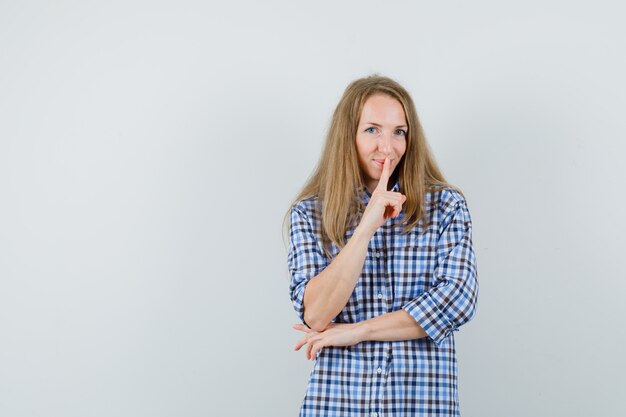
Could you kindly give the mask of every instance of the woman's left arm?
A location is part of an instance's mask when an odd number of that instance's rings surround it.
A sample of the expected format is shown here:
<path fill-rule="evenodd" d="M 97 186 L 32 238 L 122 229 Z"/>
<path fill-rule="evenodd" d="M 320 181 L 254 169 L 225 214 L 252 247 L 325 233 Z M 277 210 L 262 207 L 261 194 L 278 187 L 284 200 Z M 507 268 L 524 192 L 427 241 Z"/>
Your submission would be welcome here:
<path fill-rule="evenodd" d="M 299 350 L 303 345 L 308 344 L 306 351 L 307 359 L 314 359 L 318 351 L 327 346 L 351 346 L 361 342 L 370 340 L 381 341 L 391 341 L 417 339 L 428 336 L 421 327 L 409 313 L 404 310 L 400 310 L 383 314 L 358 323 L 330 323 L 329 327 L 323 332 L 317 332 L 301 324 L 295 324 L 292 328 L 308 333 L 296 345 L 294 350 Z"/>
<path fill-rule="evenodd" d="M 405 310 L 401 309 L 393 312 L 383 314 L 369 319 L 356 324 L 356 330 L 360 335 L 361 341 L 392 341 L 416 339 L 422 338 L 428 335 L 409 313 Z"/>
<path fill-rule="evenodd" d="M 471 320 L 475 315 L 479 288 L 477 278 L 477 264 L 472 242 L 472 221 L 465 199 L 456 194 L 451 194 L 446 203 L 448 210 L 441 224 L 439 240 L 437 246 L 438 265 L 434 268 L 434 274 L 437 284 L 417 296 L 402 307 L 422 328 L 437 345 L 443 344 L 447 337 L 464 324 Z"/>

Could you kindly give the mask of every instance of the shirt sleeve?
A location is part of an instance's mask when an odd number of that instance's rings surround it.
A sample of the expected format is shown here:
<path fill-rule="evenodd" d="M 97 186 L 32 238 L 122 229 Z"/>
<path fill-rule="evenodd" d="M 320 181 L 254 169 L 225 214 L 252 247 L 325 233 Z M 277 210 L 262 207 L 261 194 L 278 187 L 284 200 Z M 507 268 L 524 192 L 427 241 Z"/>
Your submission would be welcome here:
<path fill-rule="evenodd" d="M 434 273 L 437 283 L 434 287 L 416 297 L 403 307 L 420 325 L 431 339 L 439 345 L 454 331 L 460 326 L 472 319 L 475 314 L 478 294 L 478 288 L 476 260 L 472 244 L 472 224 L 470 214 L 464 199 L 461 199 L 443 219 L 437 249 L 438 263 Z"/>
<path fill-rule="evenodd" d="M 291 211 L 290 222 L 290 241 L 288 253 L 288 267 L 290 274 L 290 278 L 289 293 L 295 310 L 300 320 L 309 327 L 304 320 L 304 293 L 306 285 L 310 280 L 326 268 L 328 263 L 324 254 L 322 247 L 314 233 L 308 218 L 304 212 L 294 206 Z"/>

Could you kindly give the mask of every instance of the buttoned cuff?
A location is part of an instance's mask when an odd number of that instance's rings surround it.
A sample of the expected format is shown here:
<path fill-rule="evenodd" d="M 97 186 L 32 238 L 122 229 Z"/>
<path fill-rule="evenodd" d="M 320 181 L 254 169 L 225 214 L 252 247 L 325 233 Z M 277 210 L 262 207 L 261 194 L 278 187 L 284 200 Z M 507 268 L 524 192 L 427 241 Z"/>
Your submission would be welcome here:
<path fill-rule="evenodd" d="M 454 329 L 450 320 L 444 312 L 439 307 L 428 292 L 425 292 L 402 307 L 411 315 L 433 341 L 439 346 L 441 345 Z"/>
<path fill-rule="evenodd" d="M 304 320 L 304 293 L 306 282 L 302 282 L 297 285 L 291 294 L 293 306 L 296 313 L 301 322 L 310 328 L 310 327 Z"/>
<path fill-rule="evenodd" d="M 310 329 L 313 329 L 304 321 L 304 292 L 308 281 L 300 284 L 296 287 L 292 293 L 292 300 L 295 312 L 300 320 L 304 325 Z M 332 318 L 331 322 L 336 322 L 336 318 Z"/>

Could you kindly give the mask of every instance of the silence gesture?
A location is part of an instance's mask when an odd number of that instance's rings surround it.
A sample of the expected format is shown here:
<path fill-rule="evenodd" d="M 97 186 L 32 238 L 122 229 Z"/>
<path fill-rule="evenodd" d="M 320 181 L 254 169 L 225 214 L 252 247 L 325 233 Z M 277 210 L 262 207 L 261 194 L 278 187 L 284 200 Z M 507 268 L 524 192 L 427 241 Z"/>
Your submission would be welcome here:
<path fill-rule="evenodd" d="M 402 205 L 406 200 L 406 196 L 398 192 L 387 191 L 389 178 L 391 175 L 391 162 L 389 158 L 385 158 L 381 175 L 377 186 L 373 192 L 362 218 L 359 227 L 364 229 L 373 235 L 379 227 L 383 225 L 390 216 L 394 218 L 399 215 L 402 209 Z"/>

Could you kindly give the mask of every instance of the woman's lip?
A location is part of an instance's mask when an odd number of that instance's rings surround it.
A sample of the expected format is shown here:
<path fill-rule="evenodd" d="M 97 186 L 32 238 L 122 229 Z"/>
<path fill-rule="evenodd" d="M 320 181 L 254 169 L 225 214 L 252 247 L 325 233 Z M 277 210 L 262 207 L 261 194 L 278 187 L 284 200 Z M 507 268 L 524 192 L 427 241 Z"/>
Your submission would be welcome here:
<path fill-rule="evenodd" d="M 380 167 L 382 168 L 384 165 L 384 160 L 385 159 L 381 160 L 374 159 L 373 161 Z M 394 161 L 392 160 L 390 160 L 390 163 Z"/>

